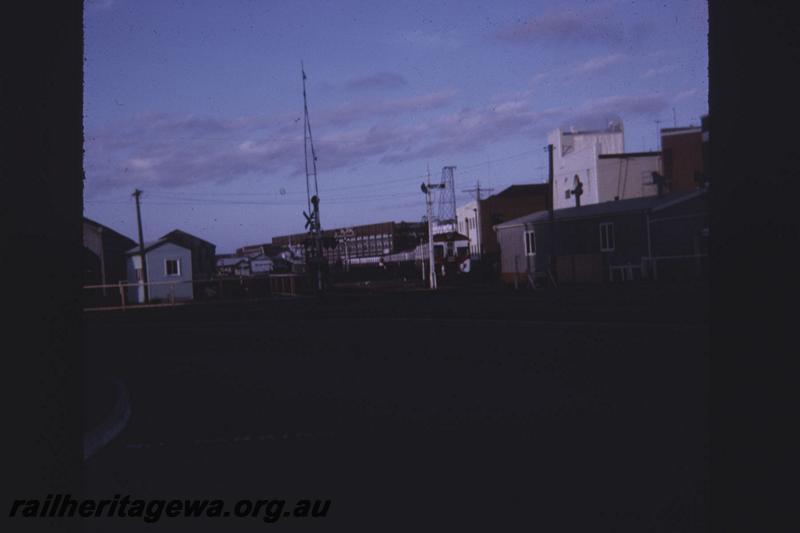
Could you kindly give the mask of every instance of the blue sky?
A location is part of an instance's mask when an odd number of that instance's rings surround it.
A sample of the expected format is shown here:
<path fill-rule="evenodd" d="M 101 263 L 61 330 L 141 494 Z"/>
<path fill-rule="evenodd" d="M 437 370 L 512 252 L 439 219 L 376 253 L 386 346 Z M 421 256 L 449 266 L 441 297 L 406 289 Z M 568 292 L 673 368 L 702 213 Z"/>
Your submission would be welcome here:
<path fill-rule="evenodd" d="M 177 227 L 216 243 L 219 252 L 229 252 L 242 245 L 269 241 L 274 235 L 303 231 L 306 196 L 303 151 L 303 109 L 300 61 L 305 62 L 311 122 L 317 154 L 323 228 L 396 220 L 421 220 L 426 207 L 419 186 L 429 166 L 436 182 L 444 165 L 454 165 L 457 190 L 473 188 L 477 181 L 497 192 L 511 184 L 546 180 L 546 134 L 557 126 L 600 127 L 613 117 L 624 121 L 626 151 L 657 149 L 656 119 L 665 127 L 673 126 L 673 108 L 678 125 L 696 124 L 707 111 L 707 5 L 703 0 L 637 1 L 420 1 L 210 1 L 86 0 L 84 120 L 85 129 L 86 215 L 130 236 L 137 235 L 132 190 L 142 188 L 142 214 L 145 239 L 153 239 Z M 470 193 L 458 192 L 458 203 L 466 201 Z"/>

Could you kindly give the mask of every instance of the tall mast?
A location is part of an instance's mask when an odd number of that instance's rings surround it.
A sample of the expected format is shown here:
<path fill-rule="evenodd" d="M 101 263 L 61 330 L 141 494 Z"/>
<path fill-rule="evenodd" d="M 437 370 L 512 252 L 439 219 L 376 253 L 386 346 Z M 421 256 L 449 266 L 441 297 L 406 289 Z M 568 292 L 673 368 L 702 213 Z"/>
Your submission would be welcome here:
<path fill-rule="evenodd" d="M 317 158 L 313 144 L 307 100 L 306 79 L 303 62 L 301 60 L 301 68 L 303 88 L 304 114 L 304 151 L 308 207 L 308 214 L 306 214 L 306 225 L 312 237 L 312 244 L 311 261 L 317 273 L 316 277 L 317 289 L 321 291 L 323 287 L 321 268 L 323 257 L 321 228 L 319 206 L 319 198 L 316 163 Z M 309 170 L 309 151 L 311 156 L 311 164 Z M 313 174 L 313 192 L 310 178 Z"/>

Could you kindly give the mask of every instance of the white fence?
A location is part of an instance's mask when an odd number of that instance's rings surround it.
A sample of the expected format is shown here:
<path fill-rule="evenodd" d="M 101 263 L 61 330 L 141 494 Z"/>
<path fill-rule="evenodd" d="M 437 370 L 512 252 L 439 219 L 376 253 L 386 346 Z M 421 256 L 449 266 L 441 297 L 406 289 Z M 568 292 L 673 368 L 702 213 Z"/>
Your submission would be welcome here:
<path fill-rule="evenodd" d="M 253 300 L 277 296 L 293 296 L 305 290 L 304 277 L 296 274 L 272 274 L 268 276 L 218 278 L 206 280 L 143 282 L 120 282 L 116 284 L 89 285 L 83 287 L 82 301 L 84 310 L 101 310 L 152 307 L 177 306 L 195 302 L 230 300 Z M 166 287 L 166 291 L 161 290 L 156 298 L 152 297 L 152 289 L 156 287 Z M 145 285 L 148 289 L 148 303 L 141 303 Z M 132 290 L 137 292 L 136 298 L 132 298 Z M 186 290 L 185 285 L 191 286 L 191 291 Z"/>

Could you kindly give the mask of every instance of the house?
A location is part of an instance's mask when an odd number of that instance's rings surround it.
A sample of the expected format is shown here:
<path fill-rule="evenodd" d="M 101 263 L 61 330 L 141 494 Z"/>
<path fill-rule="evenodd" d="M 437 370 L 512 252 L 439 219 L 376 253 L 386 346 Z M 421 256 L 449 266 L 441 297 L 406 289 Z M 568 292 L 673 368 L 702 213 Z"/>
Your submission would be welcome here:
<path fill-rule="evenodd" d="M 605 130 L 580 131 L 573 128 L 567 131 L 557 129 L 548 136 L 548 143 L 553 146 L 553 206 L 557 209 L 649 196 L 658 195 L 658 184 L 652 173 L 661 174 L 661 153 L 657 151 L 625 153 L 622 123 L 612 121 Z"/>
<path fill-rule="evenodd" d="M 270 257 L 278 256 L 283 253 L 288 253 L 288 249 L 287 246 L 275 245 L 268 243 L 252 245 L 244 246 L 237 249 L 235 255 L 240 256 L 255 257 L 264 255 Z"/>
<path fill-rule="evenodd" d="M 617 279 L 678 277 L 682 278 L 704 276 L 707 268 L 709 214 L 707 188 L 693 191 L 615 201 L 554 210 L 552 225 L 548 211 L 536 212 L 496 226 L 501 249 L 501 278 L 507 282 L 530 282 L 549 273 L 560 283 L 600 282 Z"/>
<path fill-rule="evenodd" d="M 212 278 L 216 272 L 216 246 L 212 243 L 180 230 L 176 229 L 162 236 L 161 239 L 165 239 L 190 250 L 191 251 L 192 271 L 195 280 L 207 280 Z"/>
<path fill-rule="evenodd" d="M 121 234 L 110 228 L 85 217 L 83 221 L 84 271 L 84 285 L 100 285 L 113 284 L 127 280 L 126 259 L 126 251 L 136 245 L 135 241 Z"/>
<path fill-rule="evenodd" d="M 265 254 L 262 254 L 250 259 L 250 266 L 251 274 L 255 276 L 268 274 L 274 270 L 274 260 Z"/>
<path fill-rule="evenodd" d="M 218 256 L 216 262 L 217 267 L 216 272 L 218 277 L 230 277 L 234 276 L 239 277 L 249 277 L 251 274 L 251 258 L 246 256 L 232 255 L 227 255 L 223 256 Z"/>
<path fill-rule="evenodd" d="M 144 250 L 148 295 L 145 299 L 145 286 L 142 282 L 144 278 L 140 250 L 138 246 L 126 251 L 127 277 L 129 283 L 139 284 L 128 288 L 127 301 L 133 303 L 155 303 L 161 301 L 184 301 L 193 299 L 193 258 L 191 249 L 168 239 L 163 238 L 144 245 Z"/>

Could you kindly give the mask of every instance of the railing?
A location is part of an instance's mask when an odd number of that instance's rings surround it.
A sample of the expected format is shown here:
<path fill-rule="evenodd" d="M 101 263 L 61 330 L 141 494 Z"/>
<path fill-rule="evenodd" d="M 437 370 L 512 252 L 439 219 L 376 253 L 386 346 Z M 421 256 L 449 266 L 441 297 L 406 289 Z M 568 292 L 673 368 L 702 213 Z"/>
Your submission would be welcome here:
<path fill-rule="evenodd" d="M 142 307 L 147 306 L 175 306 L 186 300 L 183 296 L 186 291 L 180 293 L 176 290 L 178 286 L 184 286 L 188 284 L 191 288 L 192 281 L 178 280 L 174 281 L 146 282 L 119 282 L 115 284 L 88 285 L 83 287 L 83 306 L 85 310 L 122 309 L 132 306 Z M 144 286 L 148 288 L 148 292 L 152 292 L 152 287 L 163 287 L 167 288 L 166 292 L 158 292 L 158 296 L 149 298 L 150 302 L 147 305 L 136 300 L 143 299 Z M 131 289 L 137 290 L 136 298 L 132 298 L 127 293 Z M 102 291 L 101 295 L 91 291 Z M 115 291 L 109 291 L 105 289 L 115 289 Z"/>
<path fill-rule="evenodd" d="M 294 274 L 271 274 L 267 276 L 234 277 L 203 280 L 191 280 L 147 282 L 121 282 L 114 284 L 88 285 L 83 287 L 82 301 L 84 310 L 101 310 L 173 306 L 214 301 L 256 300 L 279 296 L 293 296 L 305 291 L 305 276 Z M 148 303 L 143 303 L 144 287 L 148 287 Z"/>
<path fill-rule="evenodd" d="M 700 278 L 708 275 L 708 254 L 689 254 L 685 255 L 641 257 L 641 270 L 642 276 L 654 280 L 674 278 Z"/>

